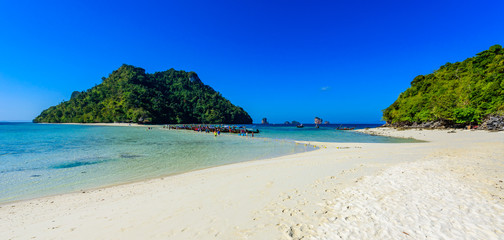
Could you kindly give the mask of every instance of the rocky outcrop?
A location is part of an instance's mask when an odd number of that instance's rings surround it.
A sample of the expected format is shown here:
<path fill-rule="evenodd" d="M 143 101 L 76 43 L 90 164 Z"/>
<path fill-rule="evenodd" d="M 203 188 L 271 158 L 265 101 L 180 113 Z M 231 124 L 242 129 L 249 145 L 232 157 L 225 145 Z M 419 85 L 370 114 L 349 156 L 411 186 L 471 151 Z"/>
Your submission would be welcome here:
<path fill-rule="evenodd" d="M 496 115 L 493 115 L 486 117 L 482 124 L 478 127 L 478 129 L 491 130 L 504 131 L 504 115 L 502 116 Z"/>
<path fill-rule="evenodd" d="M 193 72 L 189 72 L 189 78 L 190 82 L 197 83 L 202 83 L 202 82 L 199 78 L 197 74 Z"/>
<path fill-rule="evenodd" d="M 414 123 L 407 122 L 387 123 L 382 127 L 406 128 L 429 129 L 436 129 L 459 128 L 465 128 L 469 127 L 472 129 L 488 130 L 495 131 L 504 131 L 504 116 L 496 115 L 492 115 L 486 117 L 482 123 L 478 126 L 473 125 L 469 126 L 464 124 L 458 124 L 452 121 L 446 120 L 430 121 L 421 123 L 413 122 Z"/>
<path fill-rule="evenodd" d="M 465 126 L 461 124 L 457 124 L 451 121 L 443 120 L 440 120 L 436 121 L 430 121 L 421 123 L 413 122 L 414 123 L 409 122 L 405 122 L 387 123 L 384 125 L 385 127 L 406 128 L 416 128 L 435 129 L 456 128 L 464 128 Z"/>

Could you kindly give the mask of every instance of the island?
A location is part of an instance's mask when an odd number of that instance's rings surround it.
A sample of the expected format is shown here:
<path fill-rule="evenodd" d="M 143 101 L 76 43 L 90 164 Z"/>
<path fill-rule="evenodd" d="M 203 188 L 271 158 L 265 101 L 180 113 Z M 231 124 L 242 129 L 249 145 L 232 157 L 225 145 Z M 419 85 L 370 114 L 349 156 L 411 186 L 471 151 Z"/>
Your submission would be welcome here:
<path fill-rule="evenodd" d="M 415 77 L 411 83 L 411 87 L 399 95 L 398 99 L 391 105 L 383 111 L 383 118 L 388 126 L 396 127 L 451 128 L 460 128 L 480 125 L 479 129 L 498 130 L 504 130 L 504 49 L 499 45 L 495 45 L 486 50 L 479 53 L 474 57 L 468 58 L 461 62 L 447 63 L 432 73 Z"/>
<path fill-rule="evenodd" d="M 177 123 L 209 123 L 248 124 L 252 123 L 252 119 L 244 109 L 234 105 L 211 87 L 203 83 L 195 72 L 178 71 L 173 69 L 151 74 L 145 73 L 144 69 L 130 65 L 124 64 L 106 78 L 102 78 L 102 83 L 82 92 L 75 91 L 71 95 L 70 100 L 62 102 L 45 110 L 32 121 L 36 123 L 102 123 L 123 122 L 160 124 Z"/>

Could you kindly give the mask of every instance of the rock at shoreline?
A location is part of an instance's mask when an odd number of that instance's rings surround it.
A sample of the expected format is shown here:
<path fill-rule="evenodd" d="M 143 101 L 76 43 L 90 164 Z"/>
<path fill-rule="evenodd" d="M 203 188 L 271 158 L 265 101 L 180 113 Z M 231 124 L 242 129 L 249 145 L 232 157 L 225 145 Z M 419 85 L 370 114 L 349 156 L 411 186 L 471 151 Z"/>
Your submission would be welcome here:
<path fill-rule="evenodd" d="M 491 115 L 493 116 L 488 116 L 484 121 L 478 128 L 478 129 L 491 130 L 504 131 L 504 116 Z"/>
<path fill-rule="evenodd" d="M 391 123 L 387 122 L 383 127 L 404 128 L 429 129 L 436 129 L 459 128 L 465 128 L 470 127 L 464 124 L 458 124 L 451 121 L 443 120 L 438 121 L 431 121 L 420 123 L 415 122 L 411 123 L 407 122 L 403 122 Z M 504 131 L 504 116 L 492 115 L 485 118 L 482 123 L 478 126 L 469 126 L 473 129 L 487 130 L 496 131 Z"/>
<path fill-rule="evenodd" d="M 384 126 L 385 127 L 406 128 L 418 128 L 435 129 L 456 128 L 461 128 L 465 127 L 461 125 L 460 126 L 448 121 L 429 121 L 427 122 L 420 123 L 414 122 L 413 123 L 407 122 L 401 122 L 391 123 L 387 122 Z"/>

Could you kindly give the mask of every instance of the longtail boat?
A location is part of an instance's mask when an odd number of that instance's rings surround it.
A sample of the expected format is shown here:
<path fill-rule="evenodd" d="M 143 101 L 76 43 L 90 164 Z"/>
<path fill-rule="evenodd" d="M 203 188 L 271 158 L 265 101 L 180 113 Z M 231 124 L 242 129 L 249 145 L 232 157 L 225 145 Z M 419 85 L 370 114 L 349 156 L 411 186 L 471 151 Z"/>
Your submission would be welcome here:
<path fill-rule="evenodd" d="M 336 130 L 354 130 L 355 128 L 354 127 L 350 128 L 345 127 L 343 128 L 338 127 Z"/>

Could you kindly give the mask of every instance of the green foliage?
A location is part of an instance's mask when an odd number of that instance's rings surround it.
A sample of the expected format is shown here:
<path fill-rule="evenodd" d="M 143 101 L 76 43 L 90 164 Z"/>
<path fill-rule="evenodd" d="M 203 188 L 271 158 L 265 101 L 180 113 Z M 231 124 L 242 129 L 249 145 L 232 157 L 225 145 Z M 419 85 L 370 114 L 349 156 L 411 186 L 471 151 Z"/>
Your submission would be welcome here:
<path fill-rule="evenodd" d="M 456 123 L 469 123 L 478 122 L 479 118 L 478 113 L 477 115 L 477 110 L 471 107 L 468 107 L 464 108 L 458 108 L 454 109 L 454 115 Z"/>
<path fill-rule="evenodd" d="M 447 121 L 461 124 L 480 123 L 484 117 L 490 114 L 504 114 L 504 49 L 499 45 L 495 45 L 471 58 L 466 59 L 462 62 L 447 63 L 432 74 L 417 76 L 411 83 L 411 87 L 401 94 L 395 102 L 383 111 L 383 119 L 390 123 L 407 123 L 433 121 Z"/>
<path fill-rule="evenodd" d="M 243 109 L 234 105 L 209 86 L 202 83 L 194 72 L 177 71 L 173 69 L 152 74 L 146 74 L 144 69 L 128 65 L 124 65 L 111 73 L 108 78 L 104 78 L 102 83 L 84 92 L 73 92 L 70 100 L 44 110 L 33 122 L 63 123 L 68 122 L 90 123 L 101 122 L 132 122 L 155 123 L 251 123 L 252 119 Z"/>

